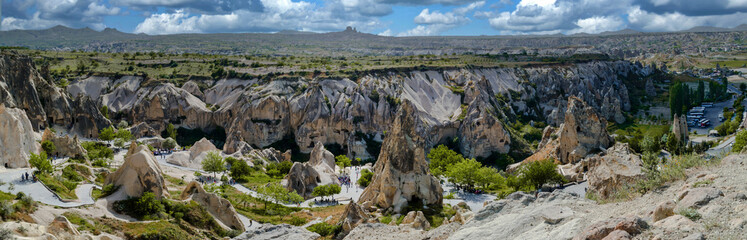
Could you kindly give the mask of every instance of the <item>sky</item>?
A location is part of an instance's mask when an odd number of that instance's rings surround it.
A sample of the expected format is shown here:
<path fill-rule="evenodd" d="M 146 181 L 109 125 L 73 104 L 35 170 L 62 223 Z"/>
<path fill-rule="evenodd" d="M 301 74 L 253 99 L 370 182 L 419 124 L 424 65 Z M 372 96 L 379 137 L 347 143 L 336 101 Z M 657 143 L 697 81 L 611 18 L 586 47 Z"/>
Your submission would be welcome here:
<path fill-rule="evenodd" d="M 555 34 L 596 33 L 626 29 L 649 32 L 686 30 L 698 26 L 731 27 L 747 23 L 747 0 L 0 0 L 1 14 L 0 30 L 27 29 L 45 29 L 60 25 L 75 28 L 88 27 L 98 31 L 108 28 L 115 28 L 119 31 L 154 35 L 184 33 L 214 33 L 275 32 L 284 30 L 323 32 L 340 31 L 351 25 L 361 32 L 390 36 L 491 35 Z"/>

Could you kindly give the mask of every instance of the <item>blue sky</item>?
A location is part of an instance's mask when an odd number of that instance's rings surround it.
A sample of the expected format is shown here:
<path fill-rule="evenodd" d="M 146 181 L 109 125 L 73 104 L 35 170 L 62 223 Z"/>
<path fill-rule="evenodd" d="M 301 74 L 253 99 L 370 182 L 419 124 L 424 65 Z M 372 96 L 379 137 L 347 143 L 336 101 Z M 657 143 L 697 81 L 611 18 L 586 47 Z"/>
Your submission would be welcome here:
<path fill-rule="evenodd" d="M 641 31 L 677 31 L 699 26 L 731 27 L 747 23 L 747 0 L 503 0 L 0 0 L 2 4 L 0 30 L 25 29 L 44 29 L 59 25 L 77 28 L 89 27 L 98 31 L 108 27 L 125 32 L 155 34 L 233 32 L 274 32 L 287 29 L 320 32 L 339 31 L 348 26 L 352 26 L 363 32 L 393 36 L 451 35 L 496 35 L 596 33 L 630 28 Z"/>

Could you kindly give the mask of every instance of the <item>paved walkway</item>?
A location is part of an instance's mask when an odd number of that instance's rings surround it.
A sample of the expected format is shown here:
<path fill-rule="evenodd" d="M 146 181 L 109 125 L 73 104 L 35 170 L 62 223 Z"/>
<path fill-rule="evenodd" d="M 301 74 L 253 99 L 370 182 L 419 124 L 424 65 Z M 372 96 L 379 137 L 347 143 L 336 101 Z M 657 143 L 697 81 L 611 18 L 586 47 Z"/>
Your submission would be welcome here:
<path fill-rule="evenodd" d="M 31 173 L 34 170 L 26 168 L 21 169 L 7 170 L 0 172 L 0 181 L 5 183 L 0 188 L 2 191 L 14 194 L 22 192 L 31 197 L 34 200 L 49 205 L 61 207 L 75 207 L 94 204 L 94 200 L 91 196 L 92 189 L 97 186 L 90 184 L 79 184 L 75 191 L 80 200 L 70 201 L 62 201 L 52 192 L 48 189 L 39 181 L 33 183 L 29 181 L 23 182 L 21 180 L 21 174 L 27 172 Z M 13 190 L 9 189 L 13 183 Z"/>

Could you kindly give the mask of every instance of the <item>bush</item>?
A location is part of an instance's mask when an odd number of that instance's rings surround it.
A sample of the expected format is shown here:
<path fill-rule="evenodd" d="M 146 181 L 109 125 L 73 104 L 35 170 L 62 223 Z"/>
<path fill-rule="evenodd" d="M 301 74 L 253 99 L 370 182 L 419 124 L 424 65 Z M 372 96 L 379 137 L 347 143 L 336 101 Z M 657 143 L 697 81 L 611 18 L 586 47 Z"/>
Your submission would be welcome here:
<path fill-rule="evenodd" d="M 53 171 L 53 167 L 45 152 L 40 152 L 42 153 L 38 154 L 31 153 L 30 157 L 29 162 L 32 167 L 37 168 L 39 172 L 44 173 L 50 173 Z"/>
<path fill-rule="evenodd" d="M 357 183 L 362 187 L 367 187 L 370 183 L 374 174 L 374 173 L 367 169 L 362 169 L 361 173 L 361 177 L 358 179 Z"/>
<path fill-rule="evenodd" d="M 108 184 L 103 187 L 101 191 L 101 196 L 100 194 L 99 198 L 108 196 L 117 191 L 119 187 L 114 185 L 115 184 Z"/>
<path fill-rule="evenodd" d="M 160 219 L 164 212 L 165 208 L 161 201 L 157 200 L 153 192 L 145 192 L 141 197 L 137 198 L 130 198 L 125 200 L 114 202 L 114 209 L 118 212 L 127 214 L 140 220 L 145 220 Z"/>
<path fill-rule="evenodd" d="M 237 160 L 231 157 L 229 157 L 225 160 L 231 164 L 231 167 L 229 175 L 233 178 L 238 179 L 251 173 L 251 167 L 243 160 Z"/>
<path fill-rule="evenodd" d="M 696 209 L 690 208 L 683 208 L 685 209 L 681 209 L 676 212 L 680 215 L 684 216 L 693 221 L 696 221 L 701 218 L 701 216 Z"/>
<path fill-rule="evenodd" d="M 735 152 L 741 152 L 743 149 L 746 144 L 747 146 L 747 131 L 740 131 L 736 136 L 735 141 L 732 147 L 732 151 Z"/>
<path fill-rule="evenodd" d="M 171 149 L 175 148 L 177 144 L 176 141 L 172 138 L 170 137 L 166 139 L 165 140 L 161 145 L 161 147 L 167 149 Z"/>
<path fill-rule="evenodd" d="M 307 227 L 307 230 L 317 233 L 322 236 L 333 236 L 340 232 L 341 228 L 341 226 L 339 225 L 335 225 L 329 224 L 325 222 L 321 222 Z"/>
<path fill-rule="evenodd" d="M 108 148 L 107 146 L 102 143 L 96 142 L 85 142 L 81 143 L 81 145 L 87 152 L 88 158 L 92 160 L 102 158 L 106 158 L 110 159 L 113 158 L 114 154 L 112 149 Z"/>
<path fill-rule="evenodd" d="M 48 140 L 44 140 L 46 141 L 42 141 L 41 145 L 43 150 L 47 153 L 49 154 L 53 154 L 56 150 L 56 148 L 53 142 L 52 142 Z"/>
<path fill-rule="evenodd" d="M 13 207 L 11 203 L 10 202 L 6 200 L 2 200 L 1 202 L 0 200 L 0 219 L 7 221 L 12 215 L 15 212 Z"/>
<path fill-rule="evenodd" d="M 63 177 L 71 181 L 78 182 L 82 181 L 85 179 L 74 169 L 73 165 L 69 165 L 62 169 L 62 177 Z"/>
<path fill-rule="evenodd" d="M 549 183 L 563 183 L 564 179 L 562 175 L 557 171 L 557 165 L 555 164 L 553 159 L 545 159 L 547 160 L 534 161 L 524 165 L 522 167 L 519 171 L 519 175 L 522 180 L 527 183 L 535 187 L 535 189 L 540 189 L 544 184 Z"/>
<path fill-rule="evenodd" d="M 380 222 L 384 224 L 388 224 L 392 221 L 392 217 L 390 216 L 383 216 L 380 220 Z"/>

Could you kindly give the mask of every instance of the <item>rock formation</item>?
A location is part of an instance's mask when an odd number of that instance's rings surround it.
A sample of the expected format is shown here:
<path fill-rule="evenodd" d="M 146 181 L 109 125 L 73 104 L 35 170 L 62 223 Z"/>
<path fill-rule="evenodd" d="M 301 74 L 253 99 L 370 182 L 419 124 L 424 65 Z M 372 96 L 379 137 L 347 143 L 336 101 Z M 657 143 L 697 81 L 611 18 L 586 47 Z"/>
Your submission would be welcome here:
<path fill-rule="evenodd" d="M 315 146 L 311 153 L 309 161 L 305 163 L 295 162 L 283 181 L 287 189 L 291 191 L 296 191 L 297 193 L 305 198 L 310 198 L 313 190 L 316 186 L 332 184 L 340 184 L 335 171 L 335 162 L 334 155 L 330 152 L 326 150 L 322 144 L 319 141 Z"/>
<path fill-rule="evenodd" d="M 237 230 L 244 231 L 244 226 L 238 214 L 230 202 L 213 193 L 209 193 L 204 190 L 199 183 L 192 181 L 186 186 L 181 195 L 181 200 L 191 199 L 207 209 L 212 216 L 227 226 Z"/>
<path fill-rule="evenodd" d="M 180 166 L 187 167 L 195 169 L 202 169 L 202 160 L 204 160 L 209 152 L 217 152 L 219 151 L 210 141 L 205 138 L 203 138 L 195 143 L 188 151 L 177 152 L 169 156 L 166 160 L 166 162 Z"/>
<path fill-rule="evenodd" d="M 233 239 L 236 240 L 270 240 L 281 239 L 304 240 L 315 240 L 321 237 L 319 234 L 308 231 L 306 228 L 285 224 L 276 225 L 270 224 L 262 224 L 254 230 L 250 230 L 245 232 Z"/>
<path fill-rule="evenodd" d="M 425 217 L 425 216 L 422 211 L 410 211 L 405 217 L 402 222 L 401 224 L 415 229 L 426 230 L 430 229 L 430 224 Z"/>
<path fill-rule="evenodd" d="M 140 197 L 145 192 L 152 192 L 159 199 L 168 195 L 168 191 L 163 177 L 161 169 L 155 158 L 146 145 L 139 145 L 133 141 L 130 146 L 123 164 L 113 173 L 108 175 L 106 179 L 105 185 L 112 184 L 119 187 L 121 192 L 123 190 L 128 197 Z"/>
<path fill-rule="evenodd" d="M 556 191 L 551 193 L 541 193 L 538 197 L 520 192 L 513 193 L 504 199 L 496 201 L 490 203 L 481 210 L 474 214 L 474 218 L 463 225 L 448 238 L 457 240 L 468 239 L 571 239 L 581 232 L 585 220 L 589 215 L 584 211 L 588 208 L 597 204 L 589 200 L 563 192 Z"/>
<path fill-rule="evenodd" d="M 534 154 L 527 159 L 529 160 L 541 160 L 549 158 L 553 158 L 563 164 L 576 163 L 590 154 L 601 152 L 612 144 L 613 140 L 607 132 L 607 125 L 605 119 L 599 117 L 594 109 L 588 105 L 581 99 L 572 96 L 568 98 L 568 106 L 564 115 L 565 120 L 560 126 L 555 134 L 549 136 L 557 139 L 549 139 L 544 138 L 541 142 L 547 143 Z M 548 137 L 546 132 L 543 136 Z"/>
<path fill-rule="evenodd" d="M 593 156 L 583 161 L 584 168 L 589 170 L 586 174 L 589 186 L 589 191 L 597 193 L 601 197 L 606 198 L 615 192 L 620 188 L 633 183 L 645 176 L 642 170 L 642 159 L 632 151 L 627 143 L 616 143 L 614 146 L 606 150 L 604 156 Z"/>
<path fill-rule="evenodd" d="M 71 131 L 73 133 L 81 135 L 87 138 L 97 138 L 101 130 L 112 125 L 111 121 L 102 114 L 97 106 L 90 97 L 83 95 L 79 95 L 74 102 L 73 121 Z"/>
<path fill-rule="evenodd" d="M 29 161 L 30 153 L 38 153 L 40 148 L 40 144 L 36 142 L 32 125 L 23 109 L 10 108 L 0 105 L 0 165 L 7 168 L 12 168 L 29 167 Z"/>
<path fill-rule="evenodd" d="M 42 136 L 42 141 L 51 141 L 55 146 L 56 150 L 52 153 L 47 153 L 48 155 L 62 157 L 69 157 L 79 159 L 84 159 L 87 153 L 87 151 L 81 146 L 77 136 L 71 137 L 67 135 L 63 136 L 56 136 L 48 127 L 44 132 Z"/>
<path fill-rule="evenodd" d="M 338 222 L 342 224 L 343 233 L 346 234 L 353 230 L 356 227 L 361 224 L 368 222 L 372 217 L 368 212 L 359 205 L 354 202 L 350 202 L 343 213 L 341 218 Z"/>
<path fill-rule="evenodd" d="M 682 115 L 679 115 L 675 114 L 673 119 L 672 128 L 672 133 L 677 137 L 678 141 L 682 143 L 686 143 L 689 139 L 688 137 L 689 133 L 687 123 L 686 116 Z"/>
<path fill-rule="evenodd" d="M 424 205 L 437 204 L 442 204 L 442 189 L 438 180 L 431 175 L 426 160 L 423 137 L 417 129 L 419 121 L 417 110 L 406 100 L 400 108 L 384 142 L 379 158 L 374 167 L 374 177 L 359 199 L 359 203 L 370 202 L 384 209 L 392 207 L 395 212 L 400 211 L 412 201 L 422 201 Z"/>
<path fill-rule="evenodd" d="M 156 136 L 160 136 L 160 133 L 158 132 L 147 124 L 142 122 L 141 122 L 130 127 L 129 129 L 132 134 L 134 138 L 151 137 Z"/>
<path fill-rule="evenodd" d="M 480 94 L 475 98 L 466 110 L 466 114 L 459 129 L 460 136 L 459 139 L 461 152 L 468 158 L 483 157 L 488 157 L 494 153 L 500 153 L 504 154 L 508 152 L 511 141 L 509 133 L 505 128 L 494 110 L 498 104 L 493 102 L 495 94 L 492 92 L 486 79 L 482 79 L 479 83 Z"/>
<path fill-rule="evenodd" d="M 189 82 L 184 83 L 182 87 L 180 87 L 196 97 L 202 99 L 204 98 L 204 96 L 202 92 L 196 82 L 192 81 L 187 81 Z"/>

